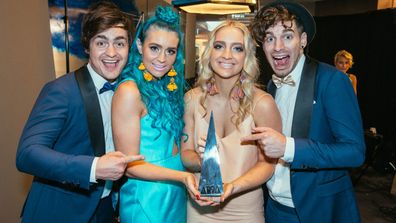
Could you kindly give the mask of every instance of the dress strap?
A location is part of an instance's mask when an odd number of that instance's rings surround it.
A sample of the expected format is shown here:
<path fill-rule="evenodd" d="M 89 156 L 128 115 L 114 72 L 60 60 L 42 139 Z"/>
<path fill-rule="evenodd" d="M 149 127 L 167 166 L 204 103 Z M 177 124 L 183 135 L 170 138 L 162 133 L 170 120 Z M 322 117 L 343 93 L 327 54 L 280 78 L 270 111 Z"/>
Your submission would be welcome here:
<path fill-rule="evenodd" d="M 260 93 L 260 95 L 254 98 L 253 101 L 252 112 L 254 111 L 256 106 L 260 100 L 266 96 L 271 96 L 270 94 L 266 93 Z"/>

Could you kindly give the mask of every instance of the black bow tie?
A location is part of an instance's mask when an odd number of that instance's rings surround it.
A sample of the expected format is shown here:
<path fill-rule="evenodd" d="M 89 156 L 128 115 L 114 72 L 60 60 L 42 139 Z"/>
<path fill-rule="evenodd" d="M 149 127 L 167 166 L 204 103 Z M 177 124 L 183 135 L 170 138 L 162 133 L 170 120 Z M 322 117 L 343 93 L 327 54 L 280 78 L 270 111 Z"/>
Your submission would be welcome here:
<path fill-rule="evenodd" d="M 115 89 L 115 85 L 117 84 L 111 84 L 108 82 L 107 81 L 99 91 L 99 94 L 101 94 L 105 92 L 110 90 L 114 91 Z"/>

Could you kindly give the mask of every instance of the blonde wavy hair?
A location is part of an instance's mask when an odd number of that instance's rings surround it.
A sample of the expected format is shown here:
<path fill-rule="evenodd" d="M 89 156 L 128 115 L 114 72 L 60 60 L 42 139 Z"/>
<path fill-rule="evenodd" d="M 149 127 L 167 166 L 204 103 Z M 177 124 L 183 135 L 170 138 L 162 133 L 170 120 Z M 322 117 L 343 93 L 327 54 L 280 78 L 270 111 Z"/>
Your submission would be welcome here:
<path fill-rule="evenodd" d="M 350 65 L 350 69 L 354 63 L 353 61 L 353 57 L 352 54 L 345 50 L 341 50 L 337 52 L 334 57 L 334 64 L 336 64 L 340 57 L 343 57 L 347 59 Z"/>
<path fill-rule="evenodd" d="M 216 33 L 221 29 L 225 27 L 233 27 L 239 29 L 243 32 L 244 40 L 244 48 L 246 55 L 243 68 L 240 75 L 244 78 L 239 78 L 234 84 L 229 96 L 231 97 L 232 90 L 236 87 L 240 87 L 244 94 L 244 97 L 239 99 L 239 106 L 232 119 L 232 121 L 237 128 L 242 121 L 252 112 L 254 91 L 259 74 L 259 66 L 255 55 L 256 49 L 256 44 L 251 35 L 247 27 L 242 23 L 230 20 L 226 20 L 209 33 L 209 40 L 200 59 L 200 66 L 198 79 L 195 85 L 200 88 L 204 94 L 199 98 L 200 104 L 204 109 L 205 111 L 204 117 L 207 113 L 204 103 L 208 95 L 208 84 L 214 84 L 214 73 L 210 65 L 210 57 L 215 39 Z"/>

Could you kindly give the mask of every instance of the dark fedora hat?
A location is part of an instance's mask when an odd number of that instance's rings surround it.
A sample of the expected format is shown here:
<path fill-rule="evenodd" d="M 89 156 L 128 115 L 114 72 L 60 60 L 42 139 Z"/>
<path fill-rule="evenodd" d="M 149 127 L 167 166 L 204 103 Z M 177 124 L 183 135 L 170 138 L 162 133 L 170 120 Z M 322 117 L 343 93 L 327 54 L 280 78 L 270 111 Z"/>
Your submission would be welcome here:
<path fill-rule="evenodd" d="M 269 3 L 262 8 L 261 10 L 265 10 L 271 7 L 275 7 L 284 6 L 288 11 L 296 16 L 299 23 L 303 26 L 304 30 L 307 34 L 307 39 L 309 44 L 313 39 L 315 35 L 316 31 L 316 24 L 314 19 L 310 12 L 302 5 L 293 1 L 289 0 L 278 0 L 273 2 Z"/>

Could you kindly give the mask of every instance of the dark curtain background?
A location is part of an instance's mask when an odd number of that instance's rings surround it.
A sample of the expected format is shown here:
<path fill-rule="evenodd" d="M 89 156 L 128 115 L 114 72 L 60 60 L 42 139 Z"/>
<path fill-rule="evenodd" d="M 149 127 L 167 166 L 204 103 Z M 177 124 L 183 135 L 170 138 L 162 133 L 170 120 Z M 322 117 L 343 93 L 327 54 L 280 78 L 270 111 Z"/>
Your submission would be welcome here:
<path fill-rule="evenodd" d="M 364 128 L 376 127 L 378 133 L 384 135 L 384 141 L 394 149 L 396 142 L 396 53 L 396 9 L 387 9 L 360 14 L 319 17 L 315 18 L 317 25 L 317 32 L 313 41 L 310 45 L 308 55 L 320 61 L 333 65 L 333 60 L 335 53 L 339 50 L 344 49 L 353 54 L 355 63 L 349 71 L 357 76 L 358 82 L 357 84 L 358 98 L 363 120 Z M 273 72 L 267 63 L 261 48 L 256 51 L 260 62 L 262 74 L 260 78 L 261 83 L 266 84 Z"/>

